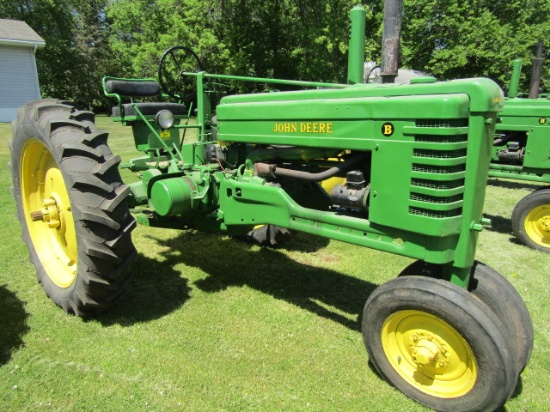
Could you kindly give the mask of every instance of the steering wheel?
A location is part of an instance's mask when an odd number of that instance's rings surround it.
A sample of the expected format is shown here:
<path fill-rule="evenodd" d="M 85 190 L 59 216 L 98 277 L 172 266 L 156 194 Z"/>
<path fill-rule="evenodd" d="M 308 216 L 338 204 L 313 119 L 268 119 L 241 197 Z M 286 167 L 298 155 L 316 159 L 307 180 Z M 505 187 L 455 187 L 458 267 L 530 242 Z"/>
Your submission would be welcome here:
<path fill-rule="evenodd" d="M 184 46 L 174 46 L 163 52 L 158 65 L 158 77 L 161 88 L 164 93 L 174 98 L 184 102 L 193 100 L 196 95 L 196 78 L 192 76 L 183 75 L 184 72 L 198 72 L 203 70 L 203 66 L 201 61 L 195 52 L 189 48 Z"/>

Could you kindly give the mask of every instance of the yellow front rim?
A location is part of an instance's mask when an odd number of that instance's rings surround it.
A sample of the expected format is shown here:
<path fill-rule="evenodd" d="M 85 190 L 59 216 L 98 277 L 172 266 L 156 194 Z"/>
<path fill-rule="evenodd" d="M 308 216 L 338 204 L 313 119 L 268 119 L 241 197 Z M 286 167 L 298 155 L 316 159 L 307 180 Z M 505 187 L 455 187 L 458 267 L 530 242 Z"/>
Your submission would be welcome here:
<path fill-rule="evenodd" d="M 528 237 L 537 244 L 543 247 L 550 248 L 550 205 L 541 205 L 531 210 L 527 215 L 525 219 L 525 230 Z"/>
<path fill-rule="evenodd" d="M 387 318 L 382 329 L 382 345 L 386 356 L 393 368 L 404 380 L 417 389 L 431 396 L 446 398 L 451 398 L 463 396 L 473 388 L 477 377 L 477 368 L 474 355 L 469 345 L 459 333 L 451 326 L 440 318 L 424 312 L 414 310 L 398 311 Z"/>
<path fill-rule="evenodd" d="M 24 145 L 20 171 L 20 179 L 23 210 L 32 243 L 43 267 L 48 275 L 57 286 L 65 288 L 71 285 L 76 278 L 77 268 L 77 242 L 74 222 L 69 197 L 62 174 L 50 151 L 38 139 L 31 139 Z"/>

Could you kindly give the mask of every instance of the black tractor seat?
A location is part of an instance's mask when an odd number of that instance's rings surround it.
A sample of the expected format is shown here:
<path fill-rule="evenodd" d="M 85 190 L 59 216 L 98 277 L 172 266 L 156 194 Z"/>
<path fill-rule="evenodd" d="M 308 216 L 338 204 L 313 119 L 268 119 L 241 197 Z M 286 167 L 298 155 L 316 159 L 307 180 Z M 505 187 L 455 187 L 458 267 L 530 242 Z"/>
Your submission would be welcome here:
<path fill-rule="evenodd" d="M 154 102 L 152 103 L 135 103 L 135 105 L 142 114 L 146 116 L 154 116 L 162 110 L 169 110 L 176 116 L 186 116 L 188 111 L 187 107 L 185 105 L 177 103 Z M 128 103 L 112 107 L 112 117 L 139 116 L 132 104 Z M 123 114 L 120 112 L 122 108 Z"/>
<path fill-rule="evenodd" d="M 118 105 L 112 108 L 112 116 L 115 120 L 126 121 L 130 121 L 141 120 L 137 110 L 147 117 L 153 117 L 162 110 L 168 110 L 172 112 L 176 118 L 182 118 L 188 115 L 188 109 L 184 104 L 168 102 L 143 102 L 135 103 L 133 98 L 144 98 L 162 95 L 159 83 L 154 79 L 128 79 L 109 77 L 105 77 L 103 83 L 105 95 L 117 98 Z M 122 97 L 130 98 L 130 103 L 122 103 Z"/>

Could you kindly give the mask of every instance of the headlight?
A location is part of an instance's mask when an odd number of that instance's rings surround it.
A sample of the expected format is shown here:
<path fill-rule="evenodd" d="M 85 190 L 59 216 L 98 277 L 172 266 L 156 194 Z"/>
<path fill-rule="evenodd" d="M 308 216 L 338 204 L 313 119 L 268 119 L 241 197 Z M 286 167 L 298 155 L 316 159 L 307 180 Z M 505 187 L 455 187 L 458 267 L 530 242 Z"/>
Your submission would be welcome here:
<path fill-rule="evenodd" d="M 155 120 L 160 127 L 164 130 L 169 129 L 174 125 L 175 118 L 172 112 L 168 110 L 162 110 L 157 113 Z"/>

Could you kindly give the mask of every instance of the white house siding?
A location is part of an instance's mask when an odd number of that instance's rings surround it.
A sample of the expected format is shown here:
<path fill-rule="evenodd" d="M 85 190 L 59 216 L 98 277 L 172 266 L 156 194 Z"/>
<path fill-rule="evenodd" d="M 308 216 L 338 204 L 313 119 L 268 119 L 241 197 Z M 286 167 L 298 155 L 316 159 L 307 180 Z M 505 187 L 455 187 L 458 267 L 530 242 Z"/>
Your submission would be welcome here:
<path fill-rule="evenodd" d="M 40 98 L 40 92 L 37 77 L 37 72 L 33 47 L 20 48 L 18 47 L 0 46 L 0 122 L 9 122 L 15 118 L 17 108 L 30 101 Z"/>

